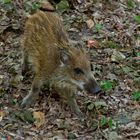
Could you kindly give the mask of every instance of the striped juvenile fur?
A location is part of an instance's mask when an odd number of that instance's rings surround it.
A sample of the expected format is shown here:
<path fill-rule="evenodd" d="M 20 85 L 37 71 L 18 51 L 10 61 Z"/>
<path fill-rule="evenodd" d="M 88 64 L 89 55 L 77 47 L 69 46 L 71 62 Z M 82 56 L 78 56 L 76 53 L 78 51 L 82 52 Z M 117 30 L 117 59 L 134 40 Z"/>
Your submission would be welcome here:
<path fill-rule="evenodd" d="M 96 82 L 90 68 L 90 63 L 88 59 L 85 51 L 76 47 L 73 47 L 69 42 L 68 36 L 61 21 L 61 20 L 57 14 L 53 12 L 47 12 L 45 13 L 41 11 L 38 11 L 28 19 L 25 25 L 25 31 L 22 40 L 23 56 L 22 73 L 24 74 L 29 70 L 28 62 L 31 61 L 35 75 L 29 94 L 23 99 L 22 104 L 23 107 L 32 105 L 35 101 L 38 96 L 41 86 L 46 82 L 57 91 L 62 98 L 66 99 L 68 103 L 72 109 L 77 115 L 81 116 L 81 112 L 77 104 L 74 96 L 77 90 L 86 90 L 92 93 L 100 92 L 100 89 L 96 83 Z"/>

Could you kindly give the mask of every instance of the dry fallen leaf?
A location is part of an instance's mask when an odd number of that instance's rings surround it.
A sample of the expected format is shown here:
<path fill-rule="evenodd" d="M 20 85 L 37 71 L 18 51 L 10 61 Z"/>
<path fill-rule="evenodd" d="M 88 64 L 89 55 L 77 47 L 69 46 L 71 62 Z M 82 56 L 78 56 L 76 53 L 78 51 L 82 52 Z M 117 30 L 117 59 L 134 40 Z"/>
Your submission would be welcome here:
<path fill-rule="evenodd" d="M 118 62 L 119 63 L 127 57 L 122 53 L 114 49 L 113 52 L 112 56 L 111 57 L 111 61 L 114 62 Z"/>
<path fill-rule="evenodd" d="M 33 116 L 35 120 L 34 125 L 35 123 L 36 127 L 40 127 L 44 124 L 45 120 L 45 116 L 43 112 L 37 111 L 39 112 L 33 112 Z"/>
<path fill-rule="evenodd" d="M 5 116 L 5 112 L 1 110 L 0 111 L 0 120 L 1 122 L 4 116 Z"/>
<path fill-rule="evenodd" d="M 119 30 L 123 30 L 124 27 L 123 26 L 120 22 L 118 22 L 114 24 L 114 28 L 118 30 L 119 32 Z"/>
<path fill-rule="evenodd" d="M 99 43 L 95 40 L 88 40 L 87 45 L 87 47 L 92 48 L 93 47 L 98 48 L 99 47 Z"/>
<path fill-rule="evenodd" d="M 88 28 L 91 29 L 94 25 L 94 21 L 91 19 L 90 19 L 86 21 Z"/>

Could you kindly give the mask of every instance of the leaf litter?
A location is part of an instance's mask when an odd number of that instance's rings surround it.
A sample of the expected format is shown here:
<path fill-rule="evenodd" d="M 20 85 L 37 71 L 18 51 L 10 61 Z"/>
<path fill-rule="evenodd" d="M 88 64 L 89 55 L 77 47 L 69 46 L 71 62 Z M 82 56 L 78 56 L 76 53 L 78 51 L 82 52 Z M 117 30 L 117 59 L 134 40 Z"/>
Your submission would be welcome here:
<path fill-rule="evenodd" d="M 43 89 L 37 103 L 30 108 L 23 111 L 19 106 L 22 99 L 27 93 L 29 91 L 32 79 L 32 75 L 30 75 L 28 79 L 24 79 L 21 74 L 21 60 L 22 62 L 20 43 L 20 38 L 23 32 L 24 24 L 27 17 L 33 8 L 39 8 L 38 1 L 22 1 L 18 0 L 14 1 L 8 0 L 10 1 L 0 1 L 0 84 L 0 139 L 4 139 L 17 140 L 21 139 L 46 140 L 56 139 L 60 140 L 73 139 L 79 140 L 83 139 L 91 140 L 106 139 L 110 140 L 125 139 L 140 139 L 140 61 L 139 57 L 140 49 L 140 31 L 139 33 L 140 23 L 139 17 L 140 11 L 140 4 L 138 0 L 114 1 L 104 1 L 80 0 L 72 1 L 63 0 L 57 5 L 56 3 L 56 8 L 63 18 L 63 21 L 66 28 L 72 41 L 78 43 L 90 52 L 90 57 L 94 74 L 101 86 L 106 92 L 101 95 L 92 96 L 85 94 L 77 94 L 78 103 L 85 117 L 84 119 L 79 119 L 71 112 L 70 108 L 55 97 L 51 97 L 49 92 L 47 89 Z M 44 3 L 45 9 L 47 5 Z"/>

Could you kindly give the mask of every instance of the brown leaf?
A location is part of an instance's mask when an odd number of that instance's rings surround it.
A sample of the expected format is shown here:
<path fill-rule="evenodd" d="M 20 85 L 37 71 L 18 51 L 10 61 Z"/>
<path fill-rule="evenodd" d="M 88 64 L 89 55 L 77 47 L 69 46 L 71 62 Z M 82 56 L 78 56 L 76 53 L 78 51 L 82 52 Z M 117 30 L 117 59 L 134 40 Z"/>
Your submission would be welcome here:
<path fill-rule="evenodd" d="M 117 22 L 116 24 L 115 22 L 114 28 L 118 30 L 119 32 L 119 30 L 123 30 L 124 27 L 123 26 L 121 23 Z"/>
<path fill-rule="evenodd" d="M 0 120 L 1 122 L 4 116 L 5 116 L 5 112 L 1 110 L 0 111 Z"/>
<path fill-rule="evenodd" d="M 87 45 L 87 47 L 92 48 L 93 47 L 98 48 L 99 47 L 99 43 L 95 40 L 88 40 Z"/>
<path fill-rule="evenodd" d="M 91 29 L 94 25 L 94 21 L 91 19 L 90 19 L 86 21 L 88 28 Z"/>
<path fill-rule="evenodd" d="M 36 121 L 35 122 L 36 127 L 38 127 L 38 128 L 42 126 L 44 124 L 45 120 L 45 116 L 43 112 L 37 111 L 39 112 L 33 112 L 33 116 Z"/>

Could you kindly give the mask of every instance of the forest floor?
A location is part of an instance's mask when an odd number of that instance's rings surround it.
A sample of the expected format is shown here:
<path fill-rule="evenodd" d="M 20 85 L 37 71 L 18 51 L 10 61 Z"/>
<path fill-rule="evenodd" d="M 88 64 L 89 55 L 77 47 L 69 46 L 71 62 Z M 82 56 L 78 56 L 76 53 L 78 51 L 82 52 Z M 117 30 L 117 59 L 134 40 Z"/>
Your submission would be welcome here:
<path fill-rule="evenodd" d="M 22 59 L 21 52 L 20 41 L 25 21 L 31 9 L 39 8 L 38 7 L 34 0 L 28 1 L 15 0 L 14 2 L 5 0 L 0 2 L 0 140 L 65 140 L 69 139 L 84 140 L 140 140 L 140 1 L 126 0 L 121 0 L 115 1 L 111 0 L 107 1 L 103 0 L 98 2 L 77 0 L 71 2 L 71 7 L 69 7 L 68 2 L 64 0 L 56 6 L 62 16 L 64 24 L 67 30 L 71 40 L 89 50 L 91 62 L 93 67 L 93 71 L 96 78 L 105 93 L 100 95 L 89 95 L 86 93 L 78 93 L 76 96 L 78 104 L 85 117 L 81 119 L 75 116 L 67 105 L 63 104 L 60 100 L 50 96 L 49 90 L 43 89 L 40 94 L 40 97 L 34 106 L 28 109 L 23 109 L 19 106 L 22 100 L 30 89 L 32 81 L 32 75 L 26 79 L 21 75 L 21 63 Z"/>

